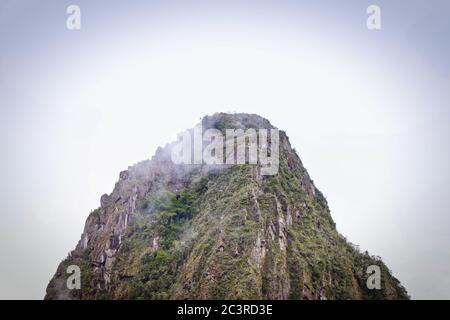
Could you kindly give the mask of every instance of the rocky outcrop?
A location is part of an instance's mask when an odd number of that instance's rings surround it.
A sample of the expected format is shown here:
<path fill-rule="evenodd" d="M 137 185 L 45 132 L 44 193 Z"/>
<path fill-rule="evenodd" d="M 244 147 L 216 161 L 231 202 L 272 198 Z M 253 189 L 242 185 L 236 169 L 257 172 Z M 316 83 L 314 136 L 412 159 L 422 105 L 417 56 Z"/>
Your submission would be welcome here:
<path fill-rule="evenodd" d="M 212 166 L 200 165 L 175 165 L 170 158 L 173 143 L 158 149 L 153 158 L 130 167 L 121 173 L 112 193 L 103 195 L 100 200 L 100 206 L 88 216 L 79 244 L 59 266 L 47 289 L 46 299 L 333 299 L 408 299 L 407 293 L 380 259 L 360 252 L 337 232 L 326 201 L 309 176 L 285 133 L 280 131 L 280 162 L 278 174 L 271 176 L 262 175 L 259 165 Z M 223 130 L 227 128 L 274 128 L 267 120 L 255 115 L 241 114 L 217 114 L 203 119 L 202 127 Z M 381 291 L 367 289 L 367 267 L 374 264 L 380 266 L 383 285 Z M 81 270 L 82 286 L 80 290 L 68 290 L 66 284 L 68 265 L 78 265 Z"/>

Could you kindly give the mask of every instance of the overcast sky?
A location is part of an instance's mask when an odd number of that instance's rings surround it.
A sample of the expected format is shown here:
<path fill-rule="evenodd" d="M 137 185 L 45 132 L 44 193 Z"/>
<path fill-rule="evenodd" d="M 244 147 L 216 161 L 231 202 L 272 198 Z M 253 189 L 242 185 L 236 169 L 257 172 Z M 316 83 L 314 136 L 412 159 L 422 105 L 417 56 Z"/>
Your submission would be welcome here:
<path fill-rule="evenodd" d="M 158 146 L 173 140 L 178 132 L 195 125 L 202 116 L 220 111 L 257 113 L 267 118 L 277 127 L 286 131 L 316 185 L 326 196 L 339 231 L 363 250 L 381 256 L 414 299 L 450 298 L 450 209 L 449 139 L 450 101 L 450 26 L 448 1 L 185 1 L 37 1 L 1 0 L 0 5 L 0 268 L 0 298 L 42 299 L 47 285 L 58 264 L 77 243 L 90 210 L 98 207 L 101 194 L 111 192 L 120 171 L 137 162 L 151 157 Z M 66 7 L 75 3 L 81 7 L 81 30 L 70 31 L 66 27 Z M 366 9 L 371 3 L 381 7 L 381 30 L 368 30 Z"/>

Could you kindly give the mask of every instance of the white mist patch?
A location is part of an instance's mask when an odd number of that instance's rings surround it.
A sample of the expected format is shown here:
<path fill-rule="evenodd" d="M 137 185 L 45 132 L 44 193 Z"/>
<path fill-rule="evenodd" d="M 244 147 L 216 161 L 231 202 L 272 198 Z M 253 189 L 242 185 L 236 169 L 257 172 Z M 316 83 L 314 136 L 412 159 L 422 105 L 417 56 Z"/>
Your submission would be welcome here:
<path fill-rule="evenodd" d="M 257 164 L 261 165 L 261 175 L 274 175 L 278 173 L 279 167 L 279 133 L 278 129 L 273 129 L 269 130 L 264 128 L 258 130 L 251 128 L 245 130 L 241 129 L 226 129 L 224 136 L 221 130 L 211 128 L 204 131 L 201 125 L 197 125 L 193 130 L 193 137 L 190 131 L 186 131 L 178 135 L 179 140 L 172 150 L 171 159 L 175 164 L 190 164 L 222 165 Z M 223 153 L 225 150 L 225 158 Z"/>

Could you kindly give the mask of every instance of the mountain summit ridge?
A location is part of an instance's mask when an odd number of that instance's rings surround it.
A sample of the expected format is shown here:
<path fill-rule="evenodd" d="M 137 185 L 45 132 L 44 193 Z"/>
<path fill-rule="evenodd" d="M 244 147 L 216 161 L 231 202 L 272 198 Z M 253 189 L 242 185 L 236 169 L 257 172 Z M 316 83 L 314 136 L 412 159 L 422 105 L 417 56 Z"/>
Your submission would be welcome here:
<path fill-rule="evenodd" d="M 326 199 L 313 183 L 296 152 L 292 148 L 285 132 L 279 130 L 279 169 L 277 175 L 261 175 L 261 165 L 244 164 L 238 165 L 192 165 L 174 164 L 170 157 L 175 142 L 158 149 L 152 159 L 143 161 L 122 171 L 112 193 L 101 196 L 101 205 L 88 216 L 81 239 L 76 247 L 58 267 L 47 288 L 45 299 L 409 299 L 407 292 L 382 261 L 366 252 L 362 253 L 337 232 Z M 268 120 L 253 114 L 234 114 L 219 113 L 202 118 L 202 127 L 220 130 L 258 128 L 275 129 Z M 69 266 L 79 266 L 81 288 L 69 290 L 67 284 L 70 275 L 66 272 Z M 380 270 L 380 289 L 369 288 L 370 275 L 368 267 Z"/>

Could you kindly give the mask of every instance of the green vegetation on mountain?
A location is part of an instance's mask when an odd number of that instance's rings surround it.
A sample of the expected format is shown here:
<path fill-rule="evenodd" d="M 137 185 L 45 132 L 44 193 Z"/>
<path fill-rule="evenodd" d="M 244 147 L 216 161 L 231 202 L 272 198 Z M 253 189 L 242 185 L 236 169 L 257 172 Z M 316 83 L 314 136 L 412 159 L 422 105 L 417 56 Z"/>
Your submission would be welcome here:
<path fill-rule="evenodd" d="M 292 149 L 285 133 L 280 130 L 280 165 L 278 175 L 262 177 L 259 166 L 248 164 L 209 169 L 202 166 L 178 167 L 169 161 L 170 148 L 159 150 L 153 159 L 133 166 L 123 174 L 111 196 L 102 196 L 102 206 L 88 217 L 83 235 L 77 247 L 59 267 L 47 290 L 46 299 L 366 299 L 409 299 L 406 291 L 380 258 L 362 252 L 338 233 L 325 198 L 314 185 L 296 152 Z M 203 119 L 203 127 L 223 130 L 227 128 L 272 128 L 268 121 L 256 115 L 236 114 L 217 114 Z M 68 275 L 64 272 L 69 264 L 79 265 L 82 270 L 82 289 L 69 291 L 64 285 Z M 366 284 L 369 275 L 366 271 L 371 264 L 381 268 L 381 289 L 369 289 Z"/>

